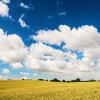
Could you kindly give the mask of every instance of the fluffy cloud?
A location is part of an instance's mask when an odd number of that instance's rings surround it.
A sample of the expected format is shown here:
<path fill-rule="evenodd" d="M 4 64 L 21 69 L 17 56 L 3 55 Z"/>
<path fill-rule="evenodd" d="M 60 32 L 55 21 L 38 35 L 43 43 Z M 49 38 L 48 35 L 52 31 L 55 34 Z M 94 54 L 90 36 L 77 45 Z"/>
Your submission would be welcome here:
<path fill-rule="evenodd" d="M 33 40 L 34 39 L 43 43 L 45 43 L 51 45 L 56 45 L 61 46 L 62 42 L 64 43 L 63 49 L 73 50 L 77 50 L 83 52 L 83 58 L 80 60 L 77 59 L 78 54 L 74 54 L 69 52 L 64 53 L 63 51 L 64 56 L 63 59 L 58 60 L 58 63 L 55 59 L 53 60 L 48 60 L 43 62 L 45 62 L 44 65 L 47 66 L 55 66 L 54 68 L 50 67 L 54 70 L 52 71 L 63 71 L 61 72 L 72 74 L 74 71 L 74 75 L 77 76 L 77 75 L 81 76 L 85 76 L 84 72 L 85 73 L 91 73 L 91 76 L 94 73 L 97 68 L 99 62 L 98 59 L 100 59 L 100 53 L 99 55 L 100 47 L 100 35 L 96 28 L 93 26 L 87 26 L 89 25 L 82 26 L 78 28 L 72 28 L 72 30 L 69 26 L 65 25 L 61 25 L 57 28 L 59 29 L 51 30 L 42 30 L 38 31 L 38 32 L 37 36 L 33 36 Z M 52 59 L 54 57 L 53 55 Z M 55 57 L 58 58 L 58 56 Z M 67 60 L 67 61 L 65 60 L 66 58 Z M 49 70 L 49 67 L 48 68 Z"/>
<path fill-rule="evenodd" d="M 60 50 L 55 49 L 49 46 L 39 42 L 40 43 L 32 44 L 29 49 L 29 54 L 26 61 L 27 61 L 26 64 L 27 67 L 33 69 L 33 70 L 37 70 L 47 72 L 58 72 L 69 73 L 73 73 L 74 71 L 75 75 L 78 73 L 90 72 L 94 71 L 94 69 L 95 63 L 93 66 L 92 61 L 88 56 L 85 56 L 84 54 L 84 58 L 82 60 L 78 60 L 77 57 L 77 55 L 69 51 L 70 52 L 64 52 Z"/>
<path fill-rule="evenodd" d="M 8 17 L 9 15 L 9 8 L 7 4 L 5 2 L 8 0 L 2 0 L 4 1 L 0 1 L 0 16 L 3 17 Z"/>
<path fill-rule="evenodd" d="M 23 41 L 19 36 L 15 34 L 7 35 L 4 33 L 2 29 L 0 29 L 0 60 L 8 63 L 11 64 L 14 69 L 21 68 L 25 67 L 30 69 L 35 70 L 46 72 L 58 72 L 62 74 L 66 74 L 69 77 L 79 77 L 84 78 L 96 75 L 97 78 L 100 72 L 99 68 L 100 66 L 100 53 L 99 55 L 100 47 L 100 35 L 96 28 L 93 26 L 88 26 L 88 25 L 77 28 L 71 28 L 65 25 L 61 25 L 57 28 L 59 29 L 51 30 L 47 30 L 49 31 L 44 30 L 40 30 L 36 36 L 33 36 L 33 40 L 34 38 L 37 42 L 36 43 L 32 43 L 31 46 L 26 48 L 26 47 Z M 79 51 L 83 53 L 83 57 L 80 58 L 82 59 L 78 59 L 78 58 L 80 55 L 75 52 L 72 52 L 76 50 Z M 49 46 L 52 45 L 56 45 L 60 46 L 60 49 L 56 49 L 55 46 Z M 62 47 L 61 45 L 63 41 L 64 45 Z M 64 51 L 61 49 L 67 49 L 67 52 L 66 50 Z M 25 73 L 20 73 L 21 75 Z M 26 78 L 26 75 L 22 75 L 25 76 Z"/>
<path fill-rule="evenodd" d="M 2 74 L 9 74 L 9 70 L 5 68 L 2 70 Z"/>
<path fill-rule="evenodd" d="M 41 30 L 39 31 L 37 36 L 33 37 L 35 39 L 44 43 L 53 44 L 60 45 L 62 41 L 63 42 L 65 43 L 65 48 L 67 48 L 77 50 L 84 50 L 90 48 L 88 49 L 92 48 L 96 48 L 99 47 L 100 43 L 100 36 L 97 30 L 94 26 L 90 26 L 86 25 L 87 26 L 82 26 L 76 29 L 77 28 L 72 28 L 72 29 L 69 27 L 65 25 L 61 25 L 58 27 L 58 31 L 57 29 L 53 30 L 49 30 L 45 31 L 46 30 Z"/>
<path fill-rule="evenodd" d="M 29 28 L 29 27 L 25 22 L 23 19 L 24 15 L 22 14 L 18 21 L 19 22 L 21 27 L 23 28 L 27 27 L 25 28 Z"/>
<path fill-rule="evenodd" d="M 13 63 L 11 64 L 13 68 L 13 69 L 17 69 L 25 67 L 19 62 L 16 63 Z"/>
<path fill-rule="evenodd" d="M 2 80 L 7 80 L 10 72 L 9 69 L 5 68 L 3 68 L 1 73 L 0 78 Z"/>
<path fill-rule="evenodd" d="M 62 41 L 63 42 L 66 44 L 62 47 L 65 49 L 73 50 L 77 50 L 83 52 L 84 54 L 84 56 L 89 57 L 91 59 L 98 59 L 100 56 L 99 52 L 100 50 L 100 35 L 96 28 L 93 26 L 87 26 L 89 25 L 82 26 L 76 29 L 77 28 L 72 28 L 72 29 L 69 27 L 65 25 L 61 25 L 58 27 L 58 31 L 57 29 L 53 30 L 47 30 L 49 31 L 41 30 L 39 31 L 37 36 L 33 36 L 33 40 L 34 39 L 38 41 L 40 41 L 44 43 L 50 44 L 61 45 Z"/>
<path fill-rule="evenodd" d="M 27 54 L 27 49 L 24 44 L 22 40 L 18 35 L 14 34 L 8 35 L 4 34 L 3 30 L 1 28 L 0 31 L 0 60 L 5 62 L 8 63 L 12 64 L 14 67 L 14 68 L 18 66 L 19 65 L 20 65 L 19 68 L 20 66 L 21 68 L 21 64 L 18 63 L 20 63 L 24 61 Z"/>
<path fill-rule="evenodd" d="M 7 4 L 10 3 L 10 0 L 2 0 L 2 2 Z"/>
<path fill-rule="evenodd" d="M 45 45 L 42 43 L 35 43 L 37 44 L 32 44 L 29 49 L 29 54 L 27 59 L 27 63 L 26 64 L 31 68 L 36 70 L 47 71 L 52 71 L 56 70 L 54 71 L 58 70 L 59 71 L 60 66 L 61 68 L 61 62 L 63 64 L 64 63 L 63 59 L 64 61 L 64 56 L 65 56 L 67 55 L 62 52 L 62 51 L 54 49 L 52 47 Z"/>

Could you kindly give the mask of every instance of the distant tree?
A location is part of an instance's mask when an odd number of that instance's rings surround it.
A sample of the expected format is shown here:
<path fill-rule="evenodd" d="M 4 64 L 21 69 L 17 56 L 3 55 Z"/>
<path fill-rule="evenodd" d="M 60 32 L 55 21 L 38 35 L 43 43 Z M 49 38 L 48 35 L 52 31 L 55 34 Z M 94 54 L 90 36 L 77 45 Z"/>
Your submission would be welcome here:
<path fill-rule="evenodd" d="M 77 78 L 76 81 L 79 82 L 81 81 L 80 78 Z"/>
<path fill-rule="evenodd" d="M 49 81 L 56 82 L 62 82 L 56 78 L 55 78 L 52 80 Z"/>
<path fill-rule="evenodd" d="M 62 80 L 62 82 L 67 82 L 64 80 Z"/>
<path fill-rule="evenodd" d="M 37 79 L 40 81 L 44 81 L 44 79 Z"/>
<path fill-rule="evenodd" d="M 81 81 L 80 78 L 75 79 L 77 80 L 71 80 L 71 82 L 80 82 Z"/>

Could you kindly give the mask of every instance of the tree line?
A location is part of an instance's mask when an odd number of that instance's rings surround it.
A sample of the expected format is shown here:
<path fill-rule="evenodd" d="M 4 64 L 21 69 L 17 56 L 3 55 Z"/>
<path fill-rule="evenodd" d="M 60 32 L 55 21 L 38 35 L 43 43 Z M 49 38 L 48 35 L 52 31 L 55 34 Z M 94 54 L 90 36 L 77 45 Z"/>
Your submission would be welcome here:
<path fill-rule="evenodd" d="M 77 78 L 73 80 L 68 81 L 64 80 L 60 80 L 56 78 L 55 78 L 51 80 L 37 79 L 40 81 L 45 81 L 58 82 L 93 82 L 97 81 L 93 79 L 89 80 L 83 81 L 79 78 Z"/>

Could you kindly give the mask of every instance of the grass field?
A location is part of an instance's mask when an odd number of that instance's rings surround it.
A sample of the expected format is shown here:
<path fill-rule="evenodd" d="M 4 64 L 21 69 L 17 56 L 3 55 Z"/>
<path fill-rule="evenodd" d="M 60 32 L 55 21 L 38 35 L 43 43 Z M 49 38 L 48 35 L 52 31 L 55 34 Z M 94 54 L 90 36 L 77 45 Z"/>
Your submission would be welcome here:
<path fill-rule="evenodd" d="M 0 100 L 100 100 L 100 83 L 98 82 L 75 82 L 71 83 L 70 81 L 70 83 L 54 82 L 39 81 L 25 80 L 16 80 L 18 81 L 12 80 L 8 80 L 10 81 L 0 81 Z"/>

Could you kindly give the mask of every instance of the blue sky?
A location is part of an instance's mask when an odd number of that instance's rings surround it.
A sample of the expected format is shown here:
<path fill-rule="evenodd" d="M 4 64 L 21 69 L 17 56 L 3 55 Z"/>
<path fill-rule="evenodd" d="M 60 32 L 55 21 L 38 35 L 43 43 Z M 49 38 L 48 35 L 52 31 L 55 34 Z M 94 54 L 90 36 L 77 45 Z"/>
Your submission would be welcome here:
<path fill-rule="evenodd" d="M 100 16 L 99 11 L 100 7 L 100 3 L 99 0 L 27 0 L 15 0 L 17 1 L 11 0 L 10 4 L 9 5 L 10 10 L 9 11 L 10 17 L 11 15 L 14 20 L 15 21 L 12 21 L 7 18 L 0 18 L 0 24 L 1 28 L 2 28 L 9 33 L 18 33 L 23 39 L 27 45 L 29 45 L 31 40 L 27 42 L 27 41 L 26 37 L 31 35 L 36 34 L 34 33 L 40 29 L 54 29 L 58 27 L 58 25 L 63 24 L 65 24 L 71 27 L 78 27 L 82 25 L 93 25 L 97 27 L 99 31 L 100 22 L 99 20 Z M 21 28 L 18 22 L 19 17 L 23 14 L 25 14 L 25 16 L 23 18 L 25 21 L 30 27 L 30 29 Z M 31 8 L 29 9 L 25 9 L 22 7 L 20 7 L 20 3 L 24 3 L 24 4 L 29 6 Z M 62 12 L 66 12 L 66 14 L 64 15 L 60 15 L 58 14 Z"/>
<path fill-rule="evenodd" d="M 13 41 L 10 39 L 8 44 L 3 42 L 1 47 L 5 50 L 6 50 L 5 44 L 7 44 L 7 46 L 12 44 L 15 38 L 17 37 L 19 41 L 15 40 L 15 44 L 20 41 L 22 46 L 24 44 L 24 48 L 28 54 L 24 54 L 22 55 L 26 55 L 24 61 L 15 61 L 13 62 L 4 57 L 6 55 L 5 53 L 9 54 L 9 56 L 11 56 L 9 52 L 5 52 L 4 51 L 4 56 L 0 55 L 0 73 L 1 78 L 22 78 L 22 77 L 26 78 L 26 77 L 35 79 L 40 78 L 45 78 L 49 79 L 55 77 L 57 77 L 63 79 L 72 79 L 78 77 L 85 79 L 93 78 L 91 77 L 95 74 L 93 73 L 97 74 L 94 78 L 98 79 L 99 72 L 97 73 L 96 73 L 99 65 L 99 57 L 96 56 L 99 54 L 95 54 L 99 51 L 99 41 L 100 23 L 100 19 L 99 21 L 100 15 L 99 11 L 100 9 L 100 1 L 98 0 L 0 0 L 0 7 L 5 9 L 0 9 L 0 28 L 4 33 L 4 37 L 1 37 L 1 40 L 7 36 L 7 39 L 12 35 L 16 34 L 18 36 L 13 36 Z M 84 64 L 85 55 L 88 51 L 88 53 L 89 57 L 87 55 L 85 56 L 88 57 L 88 61 L 85 61 L 85 65 L 87 62 L 90 65 L 90 63 L 96 64 L 97 67 L 92 67 L 90 66 L 90 69 L 81 67 L 82 72 L 77 70 L 77 74 L 74 75 L 70 74 L 74 72 L 68 71 L 73 67 L 67 68 L 66 64 L 70 62 L 73 66 L 73 59 L 79 64 L 79 63 Z M 39 66 L 35 68 L 35 64 L 31 63 L 30 65 L 28 65 L 29 57 L 31 57 L 33 63 L 33 57 L 37 62 Z M 12 67 L 12 64 L 16 64 L 15 63 L 19 64 L 24 67 L 20 67 L 17 69 Z M 57 57 L 60 58 L 55 60 L 55 59 L 57 55 L 62 56 L 64 56 L 62 61 L 61 57 Z M 54 69 L 52 67 L 48 70 L 49 65 L 53 63 Z M 80 43 L 72 43 L 72 41 L 77 41 L 73 39 L 78 39 L 80 40 L 76 40 Z M 61 66 L 57 67 L 56 67 L 59 61 L 61 61 Z M 89 69 L 87 70 L 85 76 L 83 69 Z M 70 32 L 71 30 L 73 34 L 70 36 L 65 34 L 71 34 Z M 73 58 L 72 56 L 77 56 L 76 59 Z M 79 35 L 75 35 L 75 32 L 76 33 L 81 34 Z M 42 62 L 40 61 L 41 59 L 46 61 Z M 68 57 L 67 53 L 71 56 L 68 58 L 67 55 Z M 92 56 L 89 52 L 93 52 Z M 31 68 L 26 66 L 30 66 L 34 66 Z M 56 35 L 60 33 L 63 35 Z M 89 46 L 93 44 L 95 46 Z M 58 54 L 53 54 L 56 52 Z M 36 54 L 41 54 L 39 55 L 34 55 Z M 7 49 L 7 51 L 9 47 L 12 50 L 9 46 Z M 37 49 L 41 49 L 41 51 L 39 50 Z M 66 63 L 65 59 L 67 59 Z M 96 53 L 94 53 L 95 50 Z M 86 34 L 88 35 L 83 35 Z M 75 37 L 78 36 L 77 38 Z M 19 39 L 21 38 L 22 40 Z M 26 57 L 29 56 L 28 58 Z M 40 64 L 42 63 L 43 65 Z M 66 75 L 67 77 L 64 76 Z"/>

